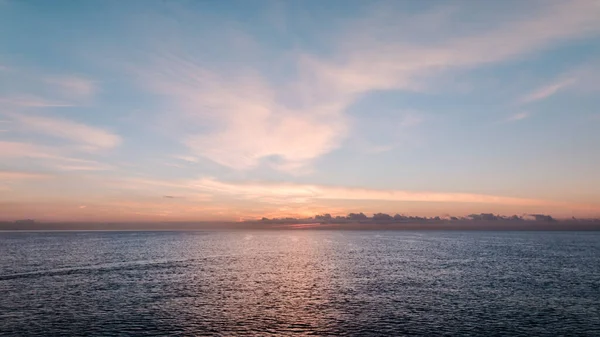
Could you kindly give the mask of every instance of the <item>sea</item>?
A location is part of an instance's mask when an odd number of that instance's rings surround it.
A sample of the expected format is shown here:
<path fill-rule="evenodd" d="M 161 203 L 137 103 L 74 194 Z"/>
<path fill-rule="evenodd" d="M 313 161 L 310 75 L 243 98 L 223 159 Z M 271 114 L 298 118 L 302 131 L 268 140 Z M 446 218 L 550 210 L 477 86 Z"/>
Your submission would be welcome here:
<path fill-rule="evenodd" d="M 600 336 L 600 232 L 379 231 L 258 230 L 250 231 L 142 232 L 0 232 L 0 336 L 392 336 Z"/>

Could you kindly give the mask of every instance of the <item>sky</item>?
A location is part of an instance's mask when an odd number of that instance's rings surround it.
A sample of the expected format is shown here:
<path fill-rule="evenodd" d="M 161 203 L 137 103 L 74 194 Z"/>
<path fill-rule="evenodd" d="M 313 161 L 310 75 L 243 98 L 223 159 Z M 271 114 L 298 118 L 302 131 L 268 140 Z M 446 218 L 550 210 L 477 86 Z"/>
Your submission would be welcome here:
<path fill-rule="evenodd" d="M 423 216 L 458 216 L 487 211 L 507 215 L 541 213 L 561 217 L 600 217 L 600 0 L 482 1 L 150 1 L 31 1 L 0 0 L 0 220 L 31 218 L 44 221 L 146 221 L 245 220 L 263 217 L 304 217 L 322 213 L 381 212 Z"/>

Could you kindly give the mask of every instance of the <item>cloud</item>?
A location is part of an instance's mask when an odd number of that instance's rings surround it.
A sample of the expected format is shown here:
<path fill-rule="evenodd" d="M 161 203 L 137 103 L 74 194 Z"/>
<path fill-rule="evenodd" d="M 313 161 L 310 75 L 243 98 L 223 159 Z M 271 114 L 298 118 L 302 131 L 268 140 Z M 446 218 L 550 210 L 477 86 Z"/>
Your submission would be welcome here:
<path fill-rule="evenodd" d="M 8 141 L 0 141 L 0 158 L 4 157 L 5 158 L 30 157 L 35 158 L 53 158 L 59 155 L 59 150 L 55 148 L 46 146 L 39 145 L 28 143 Z"/>
<path fill-rule="evenodd" d="M 164 163 L 165 166 L 180 168 L 185 168 L 185 166 L 183 165 L 172 163 Z"/>
<path fill-rule="evenodd" d="M 379 154 L 411 145 L 412 146 L 417 145 L 422 137 L 418 134 L 423 130 L 420 127 L 427 120 L 431 120 L 425 113 L 409 109 L 399 111 L 396 109 L 388 111 L 384 108 L 375 113 L 369 114 L 367 118 L 353 118 L 353 127 L 352 138 L 344 144 L 358 152 L 369 154 Z"/>
<path fill-rule="evenodd" d="M 108 149 L 113 148 L 120 144 L 121 138 L 117 135 L 99 128 L 76 122 L 64 119 L 30 115 L 18 114 L 9 114 L 9 116 L 23 128 L 31 132 L 35 132 L 54 137 L 69 140 L 77 143 L 82 144 L 91 149 Z"/>
<path fill-rule="evenodd" d="M 193 163 L 195 163 L 199 161 L 197 157 L 192 156 L 188 155 L 174 155 L 173 158 L 188 162 Z"/>
<path fill-rule="evenodd" d="M 369 146 L 363 146 L 363 148 L 364 152 L 372 154 L 376 154 L 383 153 L 393 150 L 395 148 L 394 145 L 373 145 Z"/>
<path fill-rule="evenodd" d="M 531 114 L 530 112 L 526 111 L 522 112 L 520 112 L 516 114 L 513 115 L 507 119 L 507 122 L 512 122 L 522 120 L 528 118 Z"/>
<path fill-rule="evenodd" d="M 347 212 L 349 205 L 361 205 L 362 210 L 380 211 L 383 204 L 389 208 L 397 202 L 413 202 L 416 207 L 421 209 L 430 208 L 433 203 L 437 208 L 450 207 L 471 213 L 474 207 L 484 211 L 494 205 L 496 209 L 509 207 L 514 211 L 515 207 L 536 212 L 543 210 L 583 211 L 590 212 L 600 209 L 597 204 L 582 204 L 532 198 L 522 198 L 470 193 L 453 193 L 426 191 L 410 191 L 390 189 L 354 188 L 349 187 L 308 184 L 253 182 L 228 182 L 207 178 L 195 180 L 166 181 L 143 179 L 126 179 L 115 184 L 122 188 L 128 185 L 138 191 L 144 191 L 148 193 L 175 192 L 179 195 L 189 195 L 189 193 L 201 193 L 205 195 L 213 195 L 216 200 L 228 200 L 228 204 L 235 205 L 248 216 L 251 209 L 255 216 L 267 216 L 272 213 L 277 215 L 288 214 L 299 215 L 298 210 L 303 209 L 301 213 L 310 216 L 321 212 L 334 212 L 333 209 L 345 205 L 340 212 Z M 447 204 L 452 206 L 441 206 Z"/>
<path fill-rule="evenodd" d="M 86 161 L 89 163 L 86 165 L 65 165 L 63 164 L 59 165 L 55 165 L 54 168 L 64 171 L 104 171 L 113 170 L 114 168 L 113 166 L 96 162 L 90 161 Z"/>
<path fill-rule="evenodd" d="M 583 93 L 590 94 L 596 94 L 600 89 L 600 62 L 597 60 L 593 60 L 584 63 L 576 67 L 564 76 L 567 77 L 576 79 L 573 90 Z"/>
<path fill-rule="evenodd" d="M 421 192 L 398 190 L 386 190 L 362 188 L 337 187 L 333 186 L 295 184 L 289 183 L 229 183 L 207 178 L 189 182 L 189 187 L 210 192 L 229 195 L 235 197 L 265 201 L 271 203 L 286 203 L 291 201 L 305 203 L 309 201 L 330 199 L 335 200 L 364 200 L 397 201 L 454 203 L 468 203 L 523 206 L 546 206 L 550 205 L 571 206 L 569 204 L 545 200 L 509 197 L 479 194 L 435 192 Z"/>
<path fill-rule="evenodd" d="M 531 103 L 538 101 L 543 100 L 553 95 L 559 91 L 565 88 L 574 84 L 576 79 L 570 77 L 569 79 L 561 80 L 555 83 L 550 84 L 537 89 L 534 91 L 521 98 L 519 102 L 522 104 L 526 104 Z"/>
<path fill-rule="evenodd" d="M 50 175 L 41 173 L 37 173 L 17 171 L 4 171 L 0 170 L 0 190 L 5 191 L 12 191 L 13 189 L 11 185 L 17 183 L 25 181 L 38 180 L 47 179 L 51 177 Z"/>
<path fill-rule="evenodd" d="M 421 124 L 424 122 L 424 118 L 421 116 L 417 115 L 413 113 L 409 113 L 405 115 L 404 115 L 401 121 L 399 126 L 405 128 L 413 127 Z"/>
<path fill-rule="evenodd" d="M 73 106 L 73 104 L 59 101 L 55 101 L 49 100 L 31 95 L 18 95 L 11 97 L 0 97 L 0 103 L 4 104 L 8 106 L 25 107 L 39 108 L 56 107 L 66 107 Z"/>
<path fill-rule="evenodd" d="M 13 181 L 23 180 L 38 179 L 44 179 L 50 177 L 50 176 L 46 174 L 36 173 L 25 172 L 13 171 L 0 171 L 0 181 L 4 182 Z"/>
<path fill-rule="evenodd" d="M 551 1 L 521 5 L 520 10 L 497 14 L 494 8 L 483 14 L 481 20 L 465 23 L 460 15 L 471 15 L 470 7 L 448 10 L 446 6 L 418 15 L 405 17 L 394 8 L 378 8 L 353 23 L 349 23 L 342 34 L 327 34 L 339 38 L 330 42 L 330 53 L 314 54 L 299 52 L 286 59 L 296 71 L 283 82 L 269 82 L 265 73 L 231 63 L 226 71 L 218 71 L 183 50 L 162 46 L 145 56 L 153 60 L 136 68 L 136 73 L 143 84 L 166 99 L 172 108 L 168 111 L 181 111 L 188 130 L 194 125 L 200 131 L 185 134 L 182 140 L 194 154 L 205 157 L 224 166 L 245 170 L 261 165 L 266 159 L 277 158 L 275 168 L 289 172 L 304 171 L 315 159 L 339 147 L 351 133 L 345 110 L 362 95 L 379 90 L 424 90 L 430 78 L 451 69 L 467 69 L 517 58 L 548 48 L 568 39 L 590 36 L 600 32 L 600 7 L 596 1 Z M 442 32 L 443 38 L 420 41 L 414 37 L 426 35 L 433 30 Z M 196 41 L 183 30 L 176 34 L 181 41 Z M 537 99 L 551 92 L 551 88 L 528 99 Z M 405 120 L 406 126 L 419 124 L 420 119 Z"/>
<path fill-rule="evenodd" d="M 569 77 L 554 81 L 554 82 L 543 86 L 529 93 L 518 100 L 517 104 L 524 105 L 540 101 L 548 98 L 552 96 L 560 91 L 577 83 L 579 81 L 574 77 Z M 519 121 L 528 118 L 533 114 L 529 111 L 524 111 L 515 114 L 509 117 L 506 121 L 511 122 Z"/>
<path fill-rule="evenodd" d="M 61 171 L 102 171 L 115 169 L 110 165 L 91 160 L 70 157 L 67 155 L 72 155 L 73 150 L 68 148 L 55 147 L 29 143 L 6 141 L 0 141 L 0 158 L 33 158 L 38 160 L 42 160 L 46 167 Z"/>
<path fill-rule="evenodd" d="M 346 121 L 338 106 L 325 101 L 303 102 L 304 107 L 295 107 L 290 104 L 277 98 L 278 92 L 260 77 L 250 72 L 230 77 L 221 76 L 181 57 L 171 55 L 168 59 L 160 61 L 152 66 L 153 72 L 145 72 L 143 76 L 149 76 L 152 80 L 144 82 L 151 84 L 153 89 L 166 96 L 197 125 L 210 125 L 211 129 L 200 134 L 190 135 L 185 138 L 184 142 L 194 154 L 206 157 L 222 165 L 238 169 L 247 169 L 257 166 L 265 158 L 279 158 L 279 169 L 292 171 L 303 168 L 313 160 L 338 146 L 346 130 Z"/>
<path fill-rule="evenodd" d="M 523 5 L 520 12 L 513 12 L 508 16 L 497 13 L 478 13 L 486 24 L 473 27 L 465 27 L 458 14 L 469 15 L 468 9 L 457 9 L 444 14 L 431 16 L 431 12 L 401 19 L 394 8 L 383 8 L 379 14 L 363 20 L 346 34 L 346 40 L 339 52 L 330 60 L 310 59 L 309 68 L 313 68 L 320 80 L 335 91 L 358 92 L 398 89 L 414 90 L 423 88 L 424 79 L 449 69 L 467 69 L 517 58 L 552 46 L 567 39 L 589 36 L 600 32 L 600 23 L 597 19 L 600 9 L 596 1 L 551 1 L 540 3 L 543 7 L 531 9 Z M 432 42 L 414 41 L 414 37 L 428 32 L 431 26 L 437 26 L 443 37 Z"/>
<path fill-rule="evenodd" d="M 69 75 L 49 75 L 45 72 L 36 70 L 24 69 L 18 69 L 16 68 L 2 73 L 6 83 L 10 83 L 11 85 L 0 90 L 0 104 L 11 107 L 40 108 L 72 107 L 85 103 L 94 96 L 98 90 L 97 83 L 81 76 Z"/>
<path fill-rule="evenodd" d="M 562 41 L 575 38 L 581 38 L 597 34 L 600 30 L 600 23 L 596 20 L 600 12 L 600 7 L 596 0 L 576 0 L 571 2 L 557 1 L 540 2 L 541 7 L 533 9 L 532 13 L 521 16 L 518 21 L 507 21 L 501 27 L 471 38 L 467 38 L 463 42 L 469 52 L 460 58 L 470 62 L 488 62 L 499 61 L 548 48 Z"/>
<path fill-rule="evenodd" d="M 63 76 L 59 77 L 49 77 L 45 79 L 45 82 L 56 87 L 64 96 L 82 99 L 92 97 L 96 90 L 96 86 L 94 82 L 90 80 L 81 77 L 73 76 Z"/>

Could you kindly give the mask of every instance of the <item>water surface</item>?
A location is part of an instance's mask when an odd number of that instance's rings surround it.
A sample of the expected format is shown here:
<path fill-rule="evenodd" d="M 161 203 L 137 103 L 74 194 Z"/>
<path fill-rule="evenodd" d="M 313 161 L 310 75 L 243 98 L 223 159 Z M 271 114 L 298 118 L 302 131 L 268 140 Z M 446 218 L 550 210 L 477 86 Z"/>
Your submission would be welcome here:
<path fill-rule="evenodd" d="M 0 233 L 0 335 L 157 335 L 249 335 L 401 335 L 546 336 L 567 335 L 600 336 L 600 232 L 531 232 L 285 231 L 279 231 L 135 232 L 74 232 Z"/>

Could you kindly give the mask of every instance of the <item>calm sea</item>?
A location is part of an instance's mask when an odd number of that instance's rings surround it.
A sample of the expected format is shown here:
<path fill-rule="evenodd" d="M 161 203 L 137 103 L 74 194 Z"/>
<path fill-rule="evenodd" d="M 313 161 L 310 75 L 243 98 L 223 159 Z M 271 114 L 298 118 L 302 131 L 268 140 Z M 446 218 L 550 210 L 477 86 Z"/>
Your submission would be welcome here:
<path fill-rule="evenodd" d="M 44 335 L 144 335 L 221 336 L 308 335 L 399 336 L 403 335 L 508 336 L 600 336 L 600 232 L 529 232 L 283 231 L 240 232 L 82 232 L 0 233 L 0 335 L 40 336 Z"/>

